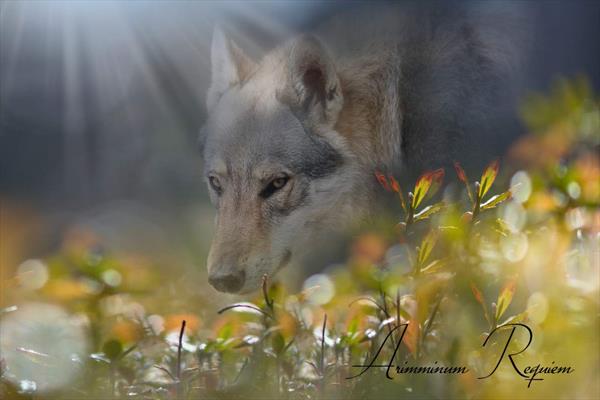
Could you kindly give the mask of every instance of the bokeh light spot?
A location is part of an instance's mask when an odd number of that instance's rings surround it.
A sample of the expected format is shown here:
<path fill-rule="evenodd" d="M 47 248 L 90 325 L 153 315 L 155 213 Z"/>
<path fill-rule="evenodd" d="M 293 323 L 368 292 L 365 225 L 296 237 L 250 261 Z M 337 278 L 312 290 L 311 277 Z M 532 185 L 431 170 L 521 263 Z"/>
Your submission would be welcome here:
<path fill-rule="evenodd" d="M 335 289 L 334 285 L 331 280 L 327 275 L 323 274 L 315 274 L 306 279 L 303 285 L 303 290 L 306 290 L 310 288 L 314 288 L 314 290 L 307 291 L 308 293 L 307 297 L 307 301 L 311 303 L 320 305 L 328 303 L 333 297 L 335 293 Z"/>
<path fill-rule="evenodd" d="M 36 290 L 42 288 L 48 280 L 49 276 L 47 267 L 44 262 L 38 259 L 28 259 L 19 265 L 17 272 L 17 277 L 20 284 L 23 288 L 30 290 Z"/>

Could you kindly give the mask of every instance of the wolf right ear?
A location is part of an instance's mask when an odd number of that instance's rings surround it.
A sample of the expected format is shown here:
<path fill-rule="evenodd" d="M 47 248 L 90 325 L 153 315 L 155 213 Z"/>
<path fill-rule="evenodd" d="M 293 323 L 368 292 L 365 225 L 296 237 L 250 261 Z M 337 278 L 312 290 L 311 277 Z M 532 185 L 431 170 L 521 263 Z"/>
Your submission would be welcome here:
<path fill-rule="evenodd" d="M 331 127 L 335 124 L 338 114 L 342 107 L 343 99 L 340 84 L 333 60 L 324 45 L 315 37 L 311 35 L 303 35 L 291 44 L 289 52 L 289 65 L 288 88 L 283 99 L 294 109 L 303 114 L 304 118 L 314 125 L 323 125 Z"/>
<path fill-rule="evenodd" d="M 220 27 L 216 26 L 213 33 L 211 49 L 211 84 L 207 94 L 207 109 L 210 110 L 215 106 L 222 95 L 230 87 L 242 81 L 249 75 L 256 65 L 250 58 L 246 56 L 240 48 L 227 38 Z"/>

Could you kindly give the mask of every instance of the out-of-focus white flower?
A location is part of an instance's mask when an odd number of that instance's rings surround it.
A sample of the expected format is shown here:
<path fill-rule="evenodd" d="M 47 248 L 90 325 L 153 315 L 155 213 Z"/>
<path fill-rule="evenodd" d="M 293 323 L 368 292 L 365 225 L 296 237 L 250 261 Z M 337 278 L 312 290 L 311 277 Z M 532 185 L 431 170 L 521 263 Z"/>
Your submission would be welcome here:
<path fill-rule="evenodd" d="M 159 334 L 165 329 L 164 324 L 164 319 L 162 316 L 155 314 L 148 316 L 147 320 L 154 333 L 158 335 Z"/>
<path fill-rule="evenodd" d="M 590 220 L 589 216 L 583 208 L 579 207 L 578 208 L 574 208 L 568 211 L 565 215 L 565 221 L 568 227 L 572 230 L 580 229 Z"/>
<path fill-rule="evenodd" d="M 583 293 L 589 294 L 597 292 L 600 285 L 600 256 L 599 252 L 600 239 L 600 235 L 584 235 L 579 232 L 578 238 L 574 243 L 572 250 L 566 254 L 566 267 L 567 281 L 570 286 L 577 288 Z"/>
<path fill-rule="evenodd" d="M 17 272 L 17 279 L 22 287 L 29 290 L 34 290 L 39 289 L 45 285 L 48 280 L 49 276 L 47 267 L 45 263 L 38 259 L 28 259 L 19 265 Z"/>
<path fill-rule="evenodd" d="M 541 324 L 545 320 L 549 310 L 549 306 L 547 297 L 541 292 L 534 292 L 529 298 L 527 302 L 527 314 L 530 321 L 536 324 Z"/>
<path fill-rule="evenodd" d="M 578 199 L 580 197 L 581 193 L 581 188 L 577 182 L 570 182 L 567 186 L 567 191 L 570 197 L 574 199 Z"/>
<path fill-rule="evenodd" d="M 323 332 L 322 327 L 318 326 L 313 329 L 313 334 L 316 340 L 320 343 L 323 339 Z M 335 343 L 335 341 L 329 334 L 329 333 L 327 329 L 325 330 L 324 341 L 325 345 L 329 347 L 333 347 Z"/>
<path fill-rule="evenodd" d="M 117 294 L 105 297 L 101 300 L 100 305 L 102 312 L 107 316 L 121 315 L 134 320 L 144 318 L 145 314 L 145 310 L 143 306 L 136 302 L 132 301 L 131 296 L 127 294 Z"/>
<path fill-rule="evenodd" d="M 327 275 L 323 274 L 315 274 L 306 279 L 303 285 L 303 289 L 307 294 L 307 300 L 309 303 L 321 305 L 328 303 L 333 297 L 335 293 L 335 288 L 333 283 Z"/>
<path fill-rule="evenodd" d="M 529 198 L 531 194 L 532 188 L 531 180 L 527 172 L 523 171 L 518 171 L 512 176 L 510 184 L 512 195 L 512 199 L 518 203 L 522 203 L 526 202 Z"/>
<path fill-rule="evenodd" d="M 6 362 L 7 370 L 6 378 L 24 390 L 43 392 L 59 389 L 76 380 L 81 370 L 80 363 L 76 361 L 86 357 L 88 346 L 88 341 L 84 324 L 78 323 L 78 319 L 72 317 L 60 307 L 43 303 L 29 303 L 19 306 L 17 311 L 7 314 L 1 319 L 0 342 L 0 351 Z"/>
<path fill-rule="evenodd" d="M 179 342 L 179 332 L 173 331 L 166 335 L 165 340 L 174 350 L 178 348 Z M 188 336 L 184 334 L 182 337 L 182 349 L 189 352 L 194 352 L 197 350 L 198 346 L 190 342 Z"/>
<path fill-rule="evenodd" d="M 243 342 L 249 345 L 252 345 L 257 343 L 260 339 L 258 336 L 252 335 L 247 335 L 243 337 Z"/>
<path fill-rule="evenodd" d="M 109 269 L 105 271 L 101 275 L 103 282 L 112 287 L 116 287 L 120 285 L 122 281 L 122 277 L 120 273 L 117 271 L 113 269 Z"/>
<path fill-rule="evenodd" d="M 525 210 L 521 204 L 516 201 L 512 200 L 499 209 L 500 217 L 504 220 L 511 231 L 516 232 L 521 230 L 525 224 L 527 219 L 527 215 Z"/>
<path fill-rule="evenodd" d="M 529 247 L 528 238 L 526 234 L 519 232 L 514 232 L 516 233 L 511 233 L 507 236 L 502 238 L 500 243 L 502 252 L 504 256 L 508 261 L 513 262 L 517 262 L 523 259 L 527 253 L 528 247 Z"/>
<path fill-rule="evenodd" d="M 365 336 L 370 339 L 374 338 L 375 337 L 377 333 L 374 329 L 370 328 L 369 328 L 365 330 Z"/>

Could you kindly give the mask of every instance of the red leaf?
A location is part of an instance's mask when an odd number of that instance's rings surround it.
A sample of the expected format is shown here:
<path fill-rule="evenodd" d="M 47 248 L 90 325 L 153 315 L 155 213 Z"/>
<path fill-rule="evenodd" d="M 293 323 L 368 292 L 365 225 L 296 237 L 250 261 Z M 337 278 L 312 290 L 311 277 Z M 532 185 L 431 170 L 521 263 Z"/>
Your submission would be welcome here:
<path fill-rule="evenodd" d="M 399 193 L 401 192 L 400 186 L 398 182 L 393 176 L 389 176 L 391 188 L 394 192 Z"/>
<path fill-rule="evenodd" d="M 402 190 L 399 183 L 398 182 L 391 174 L 389 177 L 391 189 L 399 195 L 399 197 L 401 204 L 402 208 L 406 213 L 407 211 L 406 204 Z"/>
<path fill-rule="evenodd" d="M 458 177 L 462 182 L 466 184 L 468 183 L 465 171 L 464 170 L 459 163 L 455 161 L 454 163 L 454 167 Z"/>
<path fill-rule="evenodd" d="M 475 298 L 479 303 L 483 305 L 484 304 L 484 300 L 483 295 L 476 286 L 472 283 L 470 285 Z"/>
<path fill-rule="evenodd" d="M 386 178 L 384 174 L 376 170 L 375 175 L 377 179 L 380 184 L 385 190 L 390 191 L 390 187 Z"/>
<path fill-rule="evenodd" d="M 486 321 L 492 326 L 492 321 L 489 314 L 488 309 L 485 303 L 485 300 L 481 291 L 477 288 L 473 282 L 471 282 L 470 285 L 475 298 L 480 304 L 482 307 Z"/>
<path fill-rule="evenodd" d="M 445 175 L 445 169 L 444 171 L 443 167 L 432 172 L 433 180 L 433 182 L 439 185 L 441 184 Z"/>

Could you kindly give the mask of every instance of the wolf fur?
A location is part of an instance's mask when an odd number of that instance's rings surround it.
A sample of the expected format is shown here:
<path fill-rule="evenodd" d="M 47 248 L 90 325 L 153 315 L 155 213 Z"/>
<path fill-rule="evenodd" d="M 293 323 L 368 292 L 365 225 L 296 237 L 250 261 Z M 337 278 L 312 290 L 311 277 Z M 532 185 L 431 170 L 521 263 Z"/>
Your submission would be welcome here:
<path fill-rule="evenodd" d="M 315 33 L 298 36 L 267 53 L 259 62 L 253 61 L 218 28 L 214 32 L 211 52 L 212 82 L 207 95 L 208 120 L 203 130 L 205 169 L 212 201 L 217 207 L 216 230 L 208 261 L 209 281 L 218 291 L 247 292 L 258 288 L 264 273 L 271 276 L 299 255 L 301 248 L 325 230 L 368 212 L 376 189 L 373 171 L 380 170 L 406 174 L 440 166 L 463 156 L 468 144 L 485 142 L 498 116 L 504 116 L 509 107 L 511 75 L 517 62 L 518 18 L 494 4 L 474 4 L 458 8 L 440 3 L 431 3 L 425 7 L 412 4 L 383 10 L 350 12 L 335 18 Z"/>

